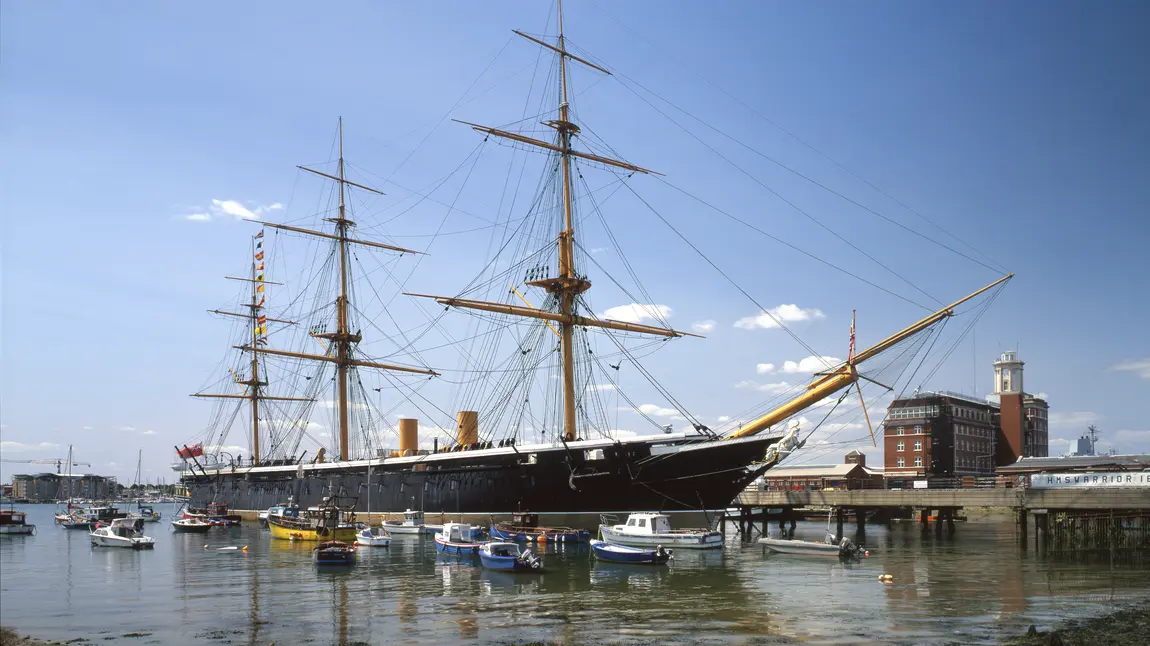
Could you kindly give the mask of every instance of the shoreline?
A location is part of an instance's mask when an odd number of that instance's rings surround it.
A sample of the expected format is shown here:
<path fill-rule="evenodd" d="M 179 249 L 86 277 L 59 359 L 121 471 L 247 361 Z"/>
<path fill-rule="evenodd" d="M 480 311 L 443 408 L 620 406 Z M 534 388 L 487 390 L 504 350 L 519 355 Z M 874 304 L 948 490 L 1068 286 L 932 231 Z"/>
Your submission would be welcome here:
<path fill-rule="evenodd" d="M 42 640 L 28 636 L 24 636 L 7 627 L 0 627 L 0 646 L 59 646 L 60 642 L 51 642 Z"/>
<path fill-rule="evenodd" d="M 1037 631 L 1034 626 L 1024 635 L 1008 639 L 1003 643 L 1010 646 L 1046 646 L 1055 644 L 1080 645 L 1136 646 L 1146 644 L 1150 631 L 1150 597 L 1136 601 L 1122 604 L 1110 612 L 1099 616 L 1062 622 L 1048 631 Z"/>

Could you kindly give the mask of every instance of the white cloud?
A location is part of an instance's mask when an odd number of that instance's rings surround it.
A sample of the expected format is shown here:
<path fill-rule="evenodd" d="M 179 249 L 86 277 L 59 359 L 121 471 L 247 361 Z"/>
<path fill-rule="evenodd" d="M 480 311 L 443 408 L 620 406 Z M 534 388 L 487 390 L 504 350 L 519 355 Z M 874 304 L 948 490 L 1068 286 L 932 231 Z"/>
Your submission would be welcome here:
<path fill-rule="evenodd" d="M 730 418 L 731 417 L 723 415 L 717 418 L 717 421 L 721 423 L 729 422 Z"/>
<path fill-rule="evenodd" d="M 124 425 L 126 426 L 121 426 L 119 430 L 129 432 L 135 431 L 136 429 L 135 427 Z"/>
<path fill-rule="evenodd" d="M 7 451 L 18 452 L 32 450 L 42 450 L 59 448 L 58 444 L 43 442 L 32 444 L 28 444 L 12 441 L 0 441 L 0 451 Z"/>
<path fill-rule="evenodd" d="M 597 247 L 587 250 L 592 255 L 599 255 L 607 251 L 607 248 L 603 247 Z"/>
<path fill-rule="evenodd" d="M 224 452 L 232 454 L 233 456 L 241 454 L 247 453 L 247 448 L 236 445 L 208 445 L 203 447 L 205 453 L 212 454 L 220 452 Z"/>
<path fill-rule="evenodd" d="M 617 386 L 614 384 L 607 383 L 609 384 L 593 384 L 588 387 L 588 390 L 594 391 L 598 391 L 617 390 Z"/>
<path fill-rule="evenodd" d="M 693 331 L 704 334 L 712 332 L 716 325 L 716 321 L 710 319 L 702 321 L 696 322 L 692 324 Z"/>
<path fill-rule="evenodd" d="M 1117 371 L 1131 372 L 1143 380 L 1150 380 L 1150 357 L 1146 358 L 1130 360 L 1122 362 L 1110 367 L 1110 370 Z"/>
<path fill-rule="evenodd" d="M 651 320 L 655 321 L 668 318 L 672 311 L 669 306 L 657 304 L 633 304 L 610 308 L 600 315 L 601 318 L 633 323 L 640 323 L 645 320 Z"/>
<path fill-rule="evenodd" d="M 142 432 L 141 435 L 155 435 L 158 433 L 155 431 L 150 429 Z"/>
<path fill-rule="evenodd" d="M 1040 392 L 1032 395 L 1035 397 L 1044 400 L 1048 400 L 1049 398 L 1047 393 L 1045 392 Z"/>
<path fill-rule="evenodd" d="M 89 431 L 94 430 L 93 427 L 89 426 L 84 426 L 83 425 L 82 430 Z"/>
<path fill-rule="evenodd" d="M 773 372 L 775 368 L 775 365 L 771 363 L 760 363 L 756 365 L 756 373 L 761 375 L 764 374 L 768 374 Z"/>
<path fill-rule="evenodd" d="M 780 327 L 778 321 L 786 323 L 824 319 L 825 315 L 820 310 L 813 308 L 805 309 L 793 304 L 782 304 L 777 307 L 762 311 L 758 315 L 741 318 L 734 323 L 734 327 L 746 329 L 768 329 Z"/>
<path fill-rule="evenodd" d="M 735 388 L 750 389 L 771 394 L 778 394 L 787 391 L 793 387 L 787 382 L 781 382 L 761 384 L 754 381 L 745 380 L 735 384 Z"/>
<path fill-rule="evenodd" d="M 182 216 L 184 220 L 199 222 L 208 222 L 215 219 L 229 216 L 238 220 L 256 220 L 268 212 L 284 209 L 283 204 L 277 202 L 269 205 L 260 205 L 250 208 L 235 200 L 225 200 L 211 199 L 211 205 L 205 210 L 201 210 Z"/>
<path fill-rule="evenodd" d="M 785 361 L 782 368 L 782 372 L 792 374 L 809 374 L 823 371 L 838 364 L 842 363 L 841 359 L 829 356 L 808 356 L 797 362 L 791 361 Z"/>
<path fill-rule="evenodd" d="M 1078 431 L 1085 431 L 1087 426 L 1095 423 L 1100 420 L 1101 415 L 1091 412 L 1056 411 L 1049 413 L 1049 427 L 1052 429 L 1066 429 Z"/>
<path fill-rule="evenodd" d="M 671 408 L 666 408 L 660 407 L 654 404 L 643 404 L 638 407 L 638 411 L 648 416 L 661 417 L 672 417 L 680 415 L 678 410 Z M 628 408 L 621 408 L 621 410 L 633 410 Z"/>

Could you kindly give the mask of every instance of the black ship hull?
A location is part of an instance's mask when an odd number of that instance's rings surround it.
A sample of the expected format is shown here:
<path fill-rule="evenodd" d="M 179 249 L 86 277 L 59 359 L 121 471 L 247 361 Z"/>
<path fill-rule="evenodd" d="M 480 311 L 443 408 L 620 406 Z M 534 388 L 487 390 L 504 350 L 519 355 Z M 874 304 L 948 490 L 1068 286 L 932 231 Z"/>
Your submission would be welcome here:
<path fill-rule="evenodd" d="M 225 502 L 233 510 L 261 510 L 292 499 L 301 506 L 317 505 L 326 497 L 335 497 L 366 512 L 369 485 L 372 512 L 379 513 L 417 509 L 429 514 L 473 514 L 499 516 L 523 509 L 545 514 L 581 514 L 640 511 L 690 511 L 723 509 L 763 470 L 752 467 L 779 438 L 755 436 L 736 440 L 638 439 L 621 442 L 587 441 L 555 446 L 509 447 L 376 460 L 258 467 L 227 467 L 184 475 L 193 507 Z"/>

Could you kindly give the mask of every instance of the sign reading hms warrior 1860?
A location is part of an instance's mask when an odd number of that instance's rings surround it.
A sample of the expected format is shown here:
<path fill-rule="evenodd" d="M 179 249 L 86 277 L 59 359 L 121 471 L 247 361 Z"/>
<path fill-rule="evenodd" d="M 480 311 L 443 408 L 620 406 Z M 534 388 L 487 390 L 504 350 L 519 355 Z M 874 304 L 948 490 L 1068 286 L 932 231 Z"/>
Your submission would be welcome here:
<path fill-rule="evenodd" d="M 1140 472 L 1107 472 L 1085 473 L 1051 473 L 1035 474 L 1030 476 L 1030 487 L 1037 489 L 1079 488 L 1106 488 L 1119 487 L 1150 488 L 1150 471 Z"/>

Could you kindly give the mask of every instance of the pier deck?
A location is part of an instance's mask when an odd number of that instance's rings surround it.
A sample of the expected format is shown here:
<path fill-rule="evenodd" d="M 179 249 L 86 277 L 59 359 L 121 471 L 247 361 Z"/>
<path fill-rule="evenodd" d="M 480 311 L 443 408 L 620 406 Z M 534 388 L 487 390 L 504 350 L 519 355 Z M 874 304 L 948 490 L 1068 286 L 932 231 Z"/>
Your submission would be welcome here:
<path fill-rule="evenodd" d="M 1073 510 L 1124 509 L 1150 509 L 1150 493 L 1145 489 L 1116 487 L 1112 489 L 1038 489 L 1010 488 L 988 489 L 914 489 L 898 490 L 876 489 L 821 491 L 765 491 L 746 489 L 734 503 L 740 507 L 826 507 L 874 509 L 883 508 L 969 508 L 1008 507 L 1022 510 L 1045 509 Z"/>

